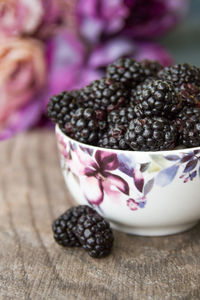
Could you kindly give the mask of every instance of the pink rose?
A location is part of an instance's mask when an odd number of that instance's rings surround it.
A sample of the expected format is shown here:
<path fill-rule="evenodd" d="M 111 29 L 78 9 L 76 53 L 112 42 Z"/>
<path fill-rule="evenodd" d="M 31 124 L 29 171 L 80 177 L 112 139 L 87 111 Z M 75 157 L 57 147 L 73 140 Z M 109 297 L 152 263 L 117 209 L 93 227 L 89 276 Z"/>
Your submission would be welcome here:
<path fill-rule="evenodd" d="M 0 34 L 7 36 L 16 36 L 22 34 L 31 34 L 35 32 L 40 22 L 43 15 L 42 4 L 40 0 L 33 0 L 29 1 L 25 0 L 0 0 Z"/>
<path fill-rule="evenodd" d="M 0 39 L 0 115 L 0 133 L 4 129 L 16 119 L 16 112 L 18 113 L 17 116 L 19 116 L 19 110 L 24 108 L 42 89 L 45 85 L 46 81 L 46 65 L 43 48 L 43 44 L 37 40 L 13 38 L 14 39 Z M 26 120 L 21 119 L 20 122 L 22 123 Z"/>
<path fill-rule="evenodd" d="M 72 17 L 74 14 L 73 9 L 75 1 L 65 0 L 0 0 L 0 36 L 10 36 L 35 35 L 42 38 L 45 38 L 54 33 L 55 29 L 61 26 L 65 22 L 69 23 L 69 26 L 72 22 Z"/>

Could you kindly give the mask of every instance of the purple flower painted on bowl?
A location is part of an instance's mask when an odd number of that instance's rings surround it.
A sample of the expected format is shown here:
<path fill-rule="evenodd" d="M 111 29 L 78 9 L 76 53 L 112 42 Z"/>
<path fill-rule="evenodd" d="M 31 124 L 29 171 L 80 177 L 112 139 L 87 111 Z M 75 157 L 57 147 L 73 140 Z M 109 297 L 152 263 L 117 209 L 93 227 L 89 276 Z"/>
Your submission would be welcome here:
<path fill-rule="evenodd" d="M 87 200 L 91 203 L 98 205 L 103 201 L 105 193 L 109 196 L 110 200 L 117 201 L 121 198 L 122 194 L 129 195 L 129 187 L 126 181 L 118 175 L 111 173 L 118 168 L 119 163 L 116 154 L 103 151 L 97 150 L 95 154 L 94 159 L 90 164 L 85 163 L 84 174 L 80 179 L 81 186 L 84 194 Z"/>

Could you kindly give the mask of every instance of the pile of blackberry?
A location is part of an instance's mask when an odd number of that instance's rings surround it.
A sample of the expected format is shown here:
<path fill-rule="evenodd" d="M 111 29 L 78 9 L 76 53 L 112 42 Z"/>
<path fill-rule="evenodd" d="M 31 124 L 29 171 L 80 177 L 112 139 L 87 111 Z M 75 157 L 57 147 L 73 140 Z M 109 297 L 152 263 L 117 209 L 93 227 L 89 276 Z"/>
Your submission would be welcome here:
<path fill-rule="evenodd" d="M 55 241 L 60 245 L 64 247 L 82 247 L 87 251 L 89 255 L 95 258 L 99 258 L 107 256 L 111 251 L 113 244 L 114 239 L 112 231 L 108 222 L 102 217 L 94 210 L 90 207 L 86 205 L 81 205 L 79 206 L 70 208 L 53 222 L 52 227 L 53 232 Z"/>
<path fill-rule="evenodd" d="M 84 88 L 77 90 L 68 92 L 64 92 L 51 98 L 47 109 L 48 115 L 53 122 L 58 124 L 61 130 L 70 137 L 82 143 L 106 148 L 115 149 L 141 151 L 148 151 L 171 150 L 179 146 L 188 147 L 186 148 L 200 146 L 200 68 L 186 64 L 178 64 L 163 68 L 158 62 L 145 60 L 137 63 L 133 58 L 120 58 L 108 66 L 105 77 L 94 81 Z"/>

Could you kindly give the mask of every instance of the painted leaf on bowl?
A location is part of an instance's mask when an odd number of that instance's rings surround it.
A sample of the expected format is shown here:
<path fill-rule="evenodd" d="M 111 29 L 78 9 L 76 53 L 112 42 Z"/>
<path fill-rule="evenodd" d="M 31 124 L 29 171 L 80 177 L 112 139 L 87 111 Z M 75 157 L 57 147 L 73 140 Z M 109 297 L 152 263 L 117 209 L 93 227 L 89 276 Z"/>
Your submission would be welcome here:
<path fill-rule="evenodd" d="M 173 165 L 160 171 L 157 175 L 155 179 L 156 184 L 162 187 L 164 187 L 168 185 L 168 184 L 172 182 L 176 175 L 179 168 L 179 166 L 177 165 Z"/>
<path fill-rule="evenodd" d="M 197 173 L 196 169 L 195 171 L 193 171 L 190 175 L 189 173 L 190 180 L 192 180 L 196 177 Z"/>
<path fill-rule="evenodd" d="M 140 166 L 140 171 L 143 172 L 147 171 L 148 168 L 150 164 L 150 162 L 146 162 L 148 163 L 142 163 Z"/>
<path fill-rule="evenodd" d="M 180 160 L 180 157 L 177 155 L 169 155 L 165 156 L 166 159 L 170 161 L 175 161 Z"/>
<path fill-rule="evenodd" d="M 184 163 L 190 160 L 194 157 L 194 153 L 193 152 L 191 153 L 186 155 L 185 154 L 181 160 L 181 163 Z"/>
<path fill-rule="evenodd" d="M 80 147 L 80 148 L 83 152 L 88 153 L 91 157 L 92 155 L 94 150 L 93 149 L 81 146 Z"/>
<path fill-rule="evenodd" d="M 200 150 L 194 150 L 194 153 L 195 155 L 200 153 Z"/>
<path fill-rule="evenodd" d="M 130 158 L 129 158 L 123 154 L 119 154 L 118 157 L 119 164 L 118 169 L 122 172 L 129 176 L 129 177 L 133 177 L 133 173 L 134 169 L 133 163 Z"/>
<path fill-rule="evenodd" d="M 133 175 L 134 183 L 137 189 L 141 192 L 142 192 L 144 184 L 144 178 L 142 174 L 143 173 L 139 171 L 141 170 L 134 170 Z"/>
<path fill-rule="evenodd" d="M 187 163 L 183 172 L 186 173 L 192 171 L 196 166 L 198 162 L 198 159 L 196 158 L 192 160 L 191 160 Z"/>
<path fill-rule="evenodd" d="M 150 192 L 153 187 L 154 183 L 154 178 L 153 178 L 148 181 L 146 183 L 144 187 L 144 194 L 145 196 Z"/>

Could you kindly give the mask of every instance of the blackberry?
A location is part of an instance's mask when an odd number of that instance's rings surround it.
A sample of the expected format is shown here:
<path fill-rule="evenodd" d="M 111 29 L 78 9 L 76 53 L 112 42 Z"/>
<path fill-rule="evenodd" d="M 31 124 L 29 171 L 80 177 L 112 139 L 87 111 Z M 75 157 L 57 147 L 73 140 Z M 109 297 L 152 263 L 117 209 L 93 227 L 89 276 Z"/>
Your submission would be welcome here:
<path fill-rule="evenodd" d="M 95 145 L 98 139 L 99 135 L 101 135 L 101 131 L 104 131 L 106 127 L 106 120 L 104 114 L 98 114 L 94 109 L 88 108 L 78 108 L 72 115 L 70 121 L 65 124 L 65 130 L 67 134 L 76 140 L 80 142 L 88 144 Z"/>
<path fill-rule="evenodd" d="M 111 111 L 108 115 L 107 118 L 108 123 L 112 125 L 117 125 L 115 124 L 124 125 L 126 127 L 127 127 L 130 121 L 136 117 L 134 110 L 134 106 L 129 105 L 129 106 L 121 108 L 120 109 Z"/>
<path fill-rule="evenodd" d="M 177 123 L 179 127 L 180 137 L 180 144 L 182 144 L 186 147 L 195 147 L 200 146 L 200 108 L 196 107 L 184 107 L 180 113 L 178 115 Z"/>
<path fill-rule="evenodd" d="M 100 147 L 113 149 L 117 149 L 126 150 L 130 148 L 126 143 L 124 138 L 127 128 L 127 126 L 116 124 L 116 125 L 109 127 L 109 128 L 98 141 L 98 146 Z"/>
<path fill-rule="evenodd" d="M 136 105 L 135 108 L 135 112 L 138 117 L 151 116 L 153 115 L 158 116 L 164 116 L 177 113 L 181 108 L 182 103 L 181 102 L 181 97 L 178 96 L 175 90 L 172 85 L 165 81 L 159 80 L 155 80 L 146 85 L 145 89 L 138 89 L 135 96 L 135 101 Z"/>
<path fill-rule="evenodd" d="M 109 78 L 117 82 L 121 82 L 127 86 L 128 87 L 135 87 L 136 85 L 144 80 L 146 76 L 145 72 L 145 68 L 143 67 L 141 63 L 135 61 L 134 59 L 130 58 L 119 58 L 113 63 L 109 65 L 108 64 L 106 75 Z"/>
<path fill-rule="evenodd" d="M 136 88 L 130 90 L 130 104 L 133 106 L 135 106 L 136 101 L 135 100 L 137 94 L 142 93 L 143 90 L 151 83 L 158 78 L 151 76 L 151 77 L 147 77 L 144 81 L 139 84 L 138 84 Z"/>
<path fill-rule="evenodd" d="M 95 258 L 98 258 L 106 256 L 110 253 L 113 243 L 114 238 L 113 235 L 112 231 L 108 222 L 103 219 L 100 215 L 96 213 L 97 214 L 92 214 L 82 215 L 79 219 L 77 225 L 77 226 L 74 230 L 74 232 L 79 241 L 83 248 L 87 251 L 89 255 Z"/>
<path fill-rule="evenodd" d="M 177 139 L 177 127 L 176 123 L 172 123 L 172 122 L 162 117 L 154 117 L 150 118 L 136 119 L 130 122 L 125 138 L 126 143 L 134 150 L 141 151 L 148 151 L 169 150 L 174 149 L 176 145 Z"/>
<path fill-rule="evenodd" d="M 200 116 L 200 108 L 198 107 L 189 107 L 185 106 L 179 113 L 178 116 L 177 114 L 178 119 L 183 120 L 185 120 L 189 118 L 192 119 Z"/>
<path fill-rule="evenodd" d="M 156 61 L 144 60 L 140 62 L 144 69 L 144 72 L 147 77 L 154 76 L 156 76 L 158 72 L 162 69 L 163 69 L 162 65 L 158 62 Z"/>
<path fill-rule="evenodd" d="M 93 209 L 86 205 L 81 205 L 77 207 L 73 207 L 68 210 L 53 222 L 52 227 L 53 232 L 54 234 L 54 238 L 57 243 L 62 246 L 67 247 L 77 246 L 77 247 L 81 246 L 78 240 L 74 234 L 73 229 L 77 224 L 79 217 L 86 214 L 92 214 L 96 212 Z"/>
<path fill-rule="evenodd" d="M 193 106 L 200 107 L 200 87 L 197 86 L 191 83 L 187 83 L 189 84 L 182 84 L 180 88 L 178 88 L 178 92 L 181 96 L 182 98 L 183 106 Z"/>
<path fill-rule="evenodd" d="M 164 80 L 170 81 L 174 86 L 180 86 L 185 83 L 192 83 L 198 86 L 200 85 L 200 69 L 194 66 L 190 66 L 189 64 L 185 63 L 183 64 L 177 64 L 172 66 L 166 67 L 162 70 L 158 72 L 158 77 Z"/>
<path fill-rule="evenodd" d="M 89 107 L 100 112 L 101 114 L 101 111 L 108 112 L 123 106 L 128 103 L 128 94 L 127 90 L 124 86 L 124 85 L 119 82 L 114 82 L 111 80 L 107 78 L 101 78 L 103 79 L 93 81 L 90 85 L 81 90 L 79 100 L 84 107 Z"/>
<path fill-rule="evenodd" d="M 62 131 L 66 134 L 65 125 L 66 123 L 70 121 L 73 111 L 77 109 L 78 108 L 76 100 L 78 95 L 78 91 L 72 91 L 70 92 L 63 92 L 57 95 L 52 96 L 47 106 L 47 113 L 48 117 L 53 121 L 51 122 L 57 123 Z"/>

